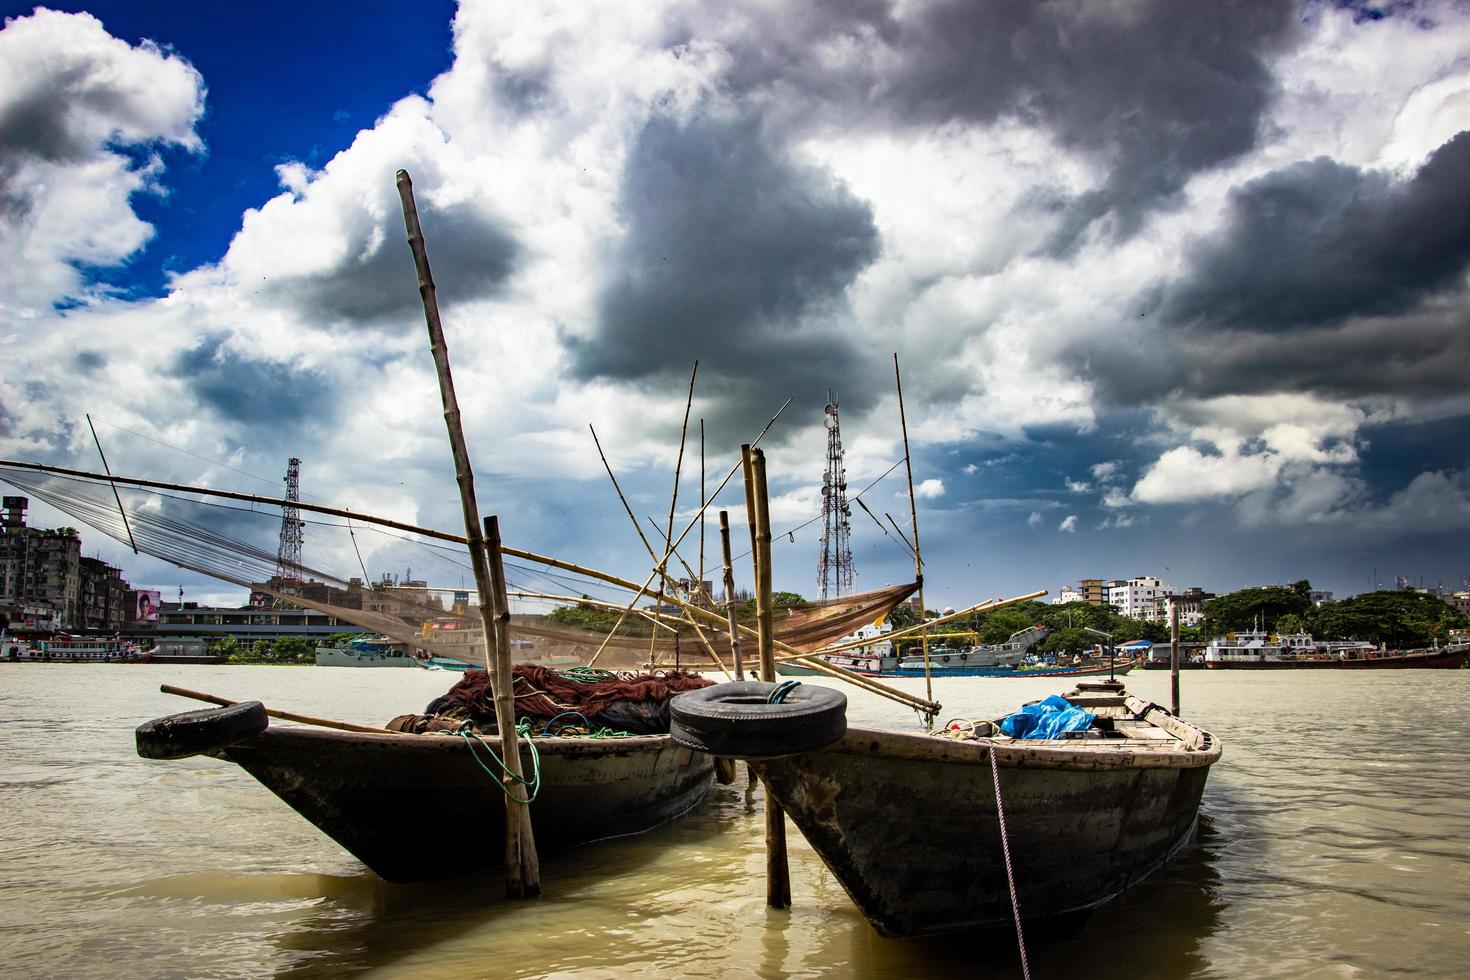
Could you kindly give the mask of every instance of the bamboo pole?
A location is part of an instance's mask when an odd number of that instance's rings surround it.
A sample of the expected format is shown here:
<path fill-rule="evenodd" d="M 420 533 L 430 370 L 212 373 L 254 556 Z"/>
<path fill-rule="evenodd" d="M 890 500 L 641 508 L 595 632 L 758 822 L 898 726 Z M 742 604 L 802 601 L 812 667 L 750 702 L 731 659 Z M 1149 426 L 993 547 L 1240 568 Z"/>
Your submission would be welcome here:
<path fill-rule="evenodd" d="M 697 582 L 700 590 L 704 592 L 713 606 L 713 597 L 708 595 L 708 591 L 704 589 L 706 529 L 707 520 L 705 513 L 707 506 L 705 461 L 705 438 L 704 419 L 700 418 L 700 496 L 701 504 L 698 576 Z"/>
<path fill-rule="evenodd" d="M 919 541 L 911 459 L 901 383 L 897 352 L 893 354 L 896 385 L 904 447 L 904 458 L 906 467 L 913 535 L 912 548 L 914 553 L 916 576 L 919 583 L 920 619 L 927 615 L 927 607 L 924 600 L 923 571 Z M 921 638 L 926 694 L 928 700 L 933 701 L 931 666 L 927 638 Z"/>
<path fill-rule="evenodd" d="M 350 732 L 374 734 L 403 734 L 380 728 L 360 725 L 266 708 L 265 713 L 271 717 L 302 724 Z M 164 683 L 160 688 L 161 692 L 175 695 L 221 706 L 229 706 L 239 703 L 222 697 L 175 687 Z"/>
<path fill-rule="evenodd" d="M 622 491 L 593 426 L 589 425 L 596 448 L 613 485 L 616 493 L 640 540 L 652 560 L 657 563 L 659 559 L 645 535 L 625 496 Z M 698 624 L 691 622 L 701 643 L 717 667 L 728 675 L 728 671 Z M 660 567 L 665 583 L 669 580 L 666 565 Z M 650 644 L 650 663 L 654 662 L 652 638 Z M 662 625 L 656 610 L 653 620 L 656 625 Z M 687 563 L 680 557 L 680 561 L 688 571 Z"/>
<path fill-rule="evenodd" d="M 115 483 L 113 483 L 112 488 L 115 500 L 125 529 L 128 535 L 129 543 L 136 556 L 140 552 L 132 534 L 130 526 Z M 89 413 L 85 416 L 105 470 L 110 475 L 110 468 L 96 432 Z"/>
<path fill-rule="evenodd" d="M 732 568 L 728 511 L 721 510 L 719 514 L 720 533 L 722 548 L 725 605 L 731 651 L 734 664 L 736 681 L 744 681 L 744 676 L 741 654 L 740 634 L 737 628 L 735 608 L 735 593 Z"/>
<path fill-rule="evenodd" d="M 1180 711 L 1180 650 L 1178 596 L 1170 596 L 1170 627 L 1171 631 L 1170 650 L 1170 657 L 1172 708 L 1174 715 L 1178 718 Z"/>
<path fill-rule="evenodd" d="M 509 629 L 510 613 L 502 556 L 498 517 L 491 515 L 484 519 L 486 561 L 490 575 L 491 597 L 494 604 L 494 671 L 492 680 L 497 726 L 501 736 L 503 754 L 510 772 L 503 778 L 507 828 L 513 821 L 519 824 L 515 835 L 507 831 L 505 846 L 508 891 L 516 885 L 521 890 L 510 893 L 532 898 L 540 892 L 539 860 L 536 849 L 528 804 L 520 802 L 517 796 L 518 787 L 524 786 L 514 704 L 514 679 L 512 671 Z M 519 868 L 519 874 L 511 875 L 511 868 Z"/>
<path fill-rule="evenodd" d="M 486 660 L 495 682 L 497 698 L 510 693 L 505 682 L 511 675 L 508 646 L 490 651 L 496 628 L 491 576 L 479 519 L 472 472 L 460 418 L 434 284 L 413 195 L 411 179 L 406 170 L 397 171 L 396 182 L 421 295 L 459 487 L 470 559 L 476 582 L 481 616 L 486 638 Z M 532 840 L 522 838 L 522 819 L 511 819 L 509 810 L 506 825 L 506 890 L 509 897 L 525 897 L 540 894 L 539 871 Z M 501 723 L 502 758 L 511 776 L 518 777 L 522 774 L 518 741 L 512 717 L 509 727 Z"/>
<path fill-rule="evenodd" d="M 658 574 L 656 568 L 648 577 L 643 584 L 637 588 L 634 596 L 629 602 L 623 615 L 625 617 L 637 602 L 646 593 L 648 586 Z M 788 398 L 767 423 L 751 444 L 756 445 L 790 404 L 791 398 Z M 677 546 L 694 526 L 694 522 L 702 518 L 708 505 L 708 501 L 674 541 L 670 551 Z M 720 483 L 710 501 L 716 499 L 724 487 L 740 468 L 738 462 Z M 594 655 L 588 665 L 594 664 L 605 648 L 607 639 Z M 614 626 L 612 632 L 615 633 L 621 623 L 623 616 Z"/>
<path fill-rule="evenodd" d="M 747 470 L 753 478 L 753 493 L 747 493 L 756 504 L 750 515 L 757 545 L 755 553 L 757 619 L 762 679 L 770 684 L 776 681 L 773 642 L 771 550 L 771 537 L 764 453 L 759 450 L 746 450 Z M 765 835 L 767 854 L 767 904 L 769 908 L 784 909 L 791 906 L 788 857 L 786 846 L 784 812 L 772 796 L 769 783 L 763 780 L 765 796 Z"/>
<path fill-rule="evenodd" d="M 681 433 L 668 518 L 668 528 L 664 538 L 671 542 L 673 522 L 678 497 L 683 458 L 686 444 L 688 423 L 692 402 L 693 392 L 698 369 L 698 360 L 695 360 L 691 374 L 686 402 L 686 408 L 681 426 Z M 655 616 L 659 615 L 663 603 L 668 554 L 657 565 L 660 574 L 659 589 L 655 605 Z M 649 657 L 650 664 L 654 659 L 654 644 L 651 636 L 650 640 Z"/>

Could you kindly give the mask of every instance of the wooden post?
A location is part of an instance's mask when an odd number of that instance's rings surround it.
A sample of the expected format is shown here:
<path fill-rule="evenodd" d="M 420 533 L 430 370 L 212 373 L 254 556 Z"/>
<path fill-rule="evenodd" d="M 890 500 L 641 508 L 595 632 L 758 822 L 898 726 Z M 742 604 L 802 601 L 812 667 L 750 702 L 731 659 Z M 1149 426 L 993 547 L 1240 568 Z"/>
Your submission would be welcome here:
<path fill-rule="evenodd" d="M 1180 685 L 1179 681 L 1180 657 L 1178 595 L 1170 596 L 1170 627 L 1171 631 L 1170 652 L 1171 685 L 1172 701 L 1172 711 L 1178 718 L 1180 710 Z"/>
<path fill-rule="evenodd" d="M 896 388 L 899 407 L 910 504 L 916 576 L 919 586 L 920 614 L 918 618 L 922 621 L 928 616 L 924 598 L 922 560 L 921 560 L 912 470 L 898 357 L 895 351 L 894 358 Z M 931 667 L 927 631 L 921 637 L 927 701 L 933 702 Z M 934 715 L 928 715 L 928 723 L 932 726 Z"/>
<path fill-rule="evenodd" d="M 755 506 L 751 516 L 757 541 L 756 558 L 756 595 L 759 656 L 762 680 L 772 683 L 776 681 L 772 603 L 772 579 L 770 561 L 771 534 L 764 454 L 760 449 L 748 453 L 749 469 L 753 479 L 752 496 Z M 767 853 L 767 907 L 779 909 L 789 908 L 791 904 L 788 857 L 786 846 L 784 812 L 771 796 L 770 787 L 766 784 L 765 826 Z"/>
<path fill-rule="evenodd" d="M 732 656 L 734 663 L 735 680 L 740 681 L 744 680 L 740 635 L 737 625 L 735 609 L 736 605 L 732 566 L 728 512 L 722 509 L 719 514 L 719 521 L 723 560 L 724 596 Z"/>
<path fill-rule="evenodd" d="M 490 570 L 479 519 L 471 465 L 464 436 L 432 276 L 413 195 L 411 179 L 406 170 L 398 170 L 396 178 L 409 243 L 413 256 L 423 305 L 460 492 L 469 555 L 476 582 L 480 612 L 485 635 L 487 668 L 495 660 L 503 678 L 511 675 L 508 646 L 492 652 L 492 638 L 496 632 L 494 596 Z M 532 840 L 521 838 L 522 820 L 506 819 L 506 854 L 521 856 L 515 863 L 506 862 L 507 895 L 513 897 L 539 895 L 539 873 Z M 507 765 L 514 772 L 519 769 L 519 755 L 513 723 L 508 731 L 501 722 L 501 740 L 509 739 L 511 748 L 503 754 Z M 497 698 L 501 692 L 501 683 L 496 685 Z"/>

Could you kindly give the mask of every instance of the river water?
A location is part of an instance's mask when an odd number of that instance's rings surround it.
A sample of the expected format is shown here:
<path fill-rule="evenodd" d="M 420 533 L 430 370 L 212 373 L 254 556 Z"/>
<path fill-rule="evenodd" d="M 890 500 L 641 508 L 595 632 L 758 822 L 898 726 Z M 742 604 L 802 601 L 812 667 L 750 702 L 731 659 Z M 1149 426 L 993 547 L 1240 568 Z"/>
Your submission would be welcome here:
<path fill-rule="evenodd" d="M 871 930 L 795 829 L 790 827 L 792 910 L 766 910 L 760 796 L 748 804 L 743 783 L 717 788 L 698 812 L 641 838 L 598 844 L 543 861 L 543 898 L 506 902 L 499 878 L 419 886 L 387 886 L 236 767 L 204 758 L 161 763 L 136 757 L 132 729 L 143 720 L 200 706 L 159 692 L 161 682 L 298 712 L 375 725 L 422 707 L 458 677 L 438 672 L 341 668 L 27 664 L 0 666 L 0 976 L 306 977 L 366 974 L 389 977 L 1020 976 L 1014 934 L 1001 932 L 924 940 L 884 940 Z M 1226 749 L 1206 788 L 1199 840 L 1154 876 L 1093 916 L 1079 935 L 1026 937 L 1033 976 L 1078 978 L 1466 976 L 1470 966 L 1470 671 L 1369 671 L 1189 672 L 1183 675 L 1184 715 L 1218 735 Z M 944 679 L 934 685 L 942 717 L 992 717 L 1071 685 L 1041 680 Z M 890 702 L 849 690 L 851 722 L 915 727 L 915 715 Z M 1136 672 L 1125 678 L 1133 693 L 1167 704 L 1168 672 Z M 464 847 L 501 846 L 470 837 Z M 899 684 L 921 694 L 922 679 Z"/>

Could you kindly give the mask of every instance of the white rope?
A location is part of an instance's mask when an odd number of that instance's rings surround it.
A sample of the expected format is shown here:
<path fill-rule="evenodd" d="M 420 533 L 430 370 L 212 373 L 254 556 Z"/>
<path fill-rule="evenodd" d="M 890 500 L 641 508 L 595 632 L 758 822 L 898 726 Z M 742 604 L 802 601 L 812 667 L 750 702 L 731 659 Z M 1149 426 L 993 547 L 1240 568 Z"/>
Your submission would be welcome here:
<path fill-rule="evenodd" d="M 1024 980 L 1030 980 L 1030 975 L 1017 894 L 1003 808 L 999 776 L 999 768 L 994 745 L 992 741 L 988 746 L 992 771 L 998 819 L 1011 901 Z"/>

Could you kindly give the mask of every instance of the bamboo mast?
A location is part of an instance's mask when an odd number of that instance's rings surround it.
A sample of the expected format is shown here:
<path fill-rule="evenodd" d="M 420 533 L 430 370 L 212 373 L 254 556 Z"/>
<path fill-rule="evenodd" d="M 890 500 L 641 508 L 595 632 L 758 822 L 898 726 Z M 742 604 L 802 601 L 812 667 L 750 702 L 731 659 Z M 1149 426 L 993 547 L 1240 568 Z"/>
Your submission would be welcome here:
<path fill-rule="evenodd" d="M 649 585 L 659 573 L 655 568 L 641 586 L 637 587 L 635 593 L 612 630 L 589 662 L 589 666 L 595 664 L 611 638 L 631 610 L 647 591 Z M 789 405 L 792 398 L 788 398 L 767 423 L 751 444 L 756 445 Z M 670 550 L 677 546 L 694 526 L 695 521 L 702 517 L 709 504 L 707 502 L 674 541 Z M 710 499 L 716 499 L 724 487 L 740 468 L 741 464 L 737 463 L 726 476 Z"/>
<path fill-rule="evenodd" d="M 912 544 L 915 560 L 916 578 L 919 584 L 920 616 L 921 621 L 928 614 L 924 598 L 922 561 L 920 555 L 920 551 L 911 459 L 899 368 L 898 356 L 895 351 L 894 356 L 895 377 L 904 446 L 904 454 L 911 512 L 913 539 Z M 931 668 L 927 635 L 922 635 L 921 640 L 924 668 L 926 700 L 933 701 Z"/>
<path fill-rule="evenodd" d="M 700 542 L 698 568 L 698 583 L 700 591 L 704 591 L 706 530 L 707 518 L 705 512 L 708 502 L 706 496 L 705 449 L 705 440 L 704 419 L 700 418 L 700 493 L 701 505 L 700 528 Z M 707 598 L 713 606 L 713 597 L 707 594 Z"/>
<path fill-rule="evenodd" d="M 129 538 L 129 542 L 135 555 L 139 554 L 139 550 L 133 537 L 131 529 L 115 483 L 112 483 L 112 489 L 123 524 Z M 89 413 L 86 413 L 86 419 L 98 450 L 104 469 L 110 477 L 110 467 L 107 461 Z"/>
<path fill-rule="evenodd" d="M 728 511 L 720 510 L 719 517 L 723 562 L 724 596 L 731 651 L 734 664 L 736 681 L 744 681 L 744 675 L 741 654 L 740 634 L 737 628 L 735 608 L 735 593 L 732 567 Z"/>
<path fill-rule="evenodd" d="M 614 487 L 615 491 L 649 556 L 657 563 L 658 558 L 643 532 L 639 523 L 624 495 L 607 458 L 601 446 L 594 427 L 588 424 L 600 457 Z M 708 654 L 719 669 L 728 675 L 729 672 L 698 624 L 690 622 Z M 650 663 L 653 663 L 653 643 L 651 638 L 650 645 Z M 656 610 L 652 622 L 662 625 Z M 666 567 L 663 568 L 664 580 L 668 580 Z M 656 637 L 656 629 L 651 635 Z M 669 629 L 677 634 L 678 630 Z"/>
<path fill-rule="evenodd" d="M 771 536 L 764 452 L 746 449 L 744 456 L 753 485 L 747 495 L 756 504 L 750 516 L 756 539 L 755 563 L 758 640 L 762 681 L 776 683 L 773 643 Z M 772 796 L 768 782 L 762 779 L 765 796 L 765 836 L 767 855 L 767 904 L 769 908 L 784 909 L 791 906 L 788 857 L 786 846 L 784 812 Z"/>
<path fill-rule="evenodd" d="M 686 402 L 686 408 L 681 426 L 681 435 L 668 517 L 668 528 L 665 538 L 671 542 L 673 521 L 677 503 L 682 466 L 687 436 L 687 429 L 699 360 L 695 360 L 691 374 Z M 659 574 L 659 587 L 655 605 L 655 617 L 659 616 L 664 597 L 668 555 L 656 563 Z M 650 636 L 649 659 L 651 665 L 654 661 L 654 641 Z M 701 519 L 703 514 L 701 507 Z"/>
<path fill-rule="evenodd" d="M 481 529 L 471 466 L 460 417 L 434 285 L 408 171 L 398 170 L 396 182 L 419 285 L 460 492 L 468 546 L 486 641 L 486 658 L 496 696 L 496 710 L 506 775 L 505 868 L 508 897 L 532 897 L 540 894 L 539 867 L 525 803 L 518 802 L 510 789 L 522 775 L 519 744 L 512 711 L 503 710 L 502 698 L 511 695 L 510 647 L 504 641 L 504 622 L 500 622 L 490 565 Z M 500 551 L 496 530 L 497 561 Z"/>

